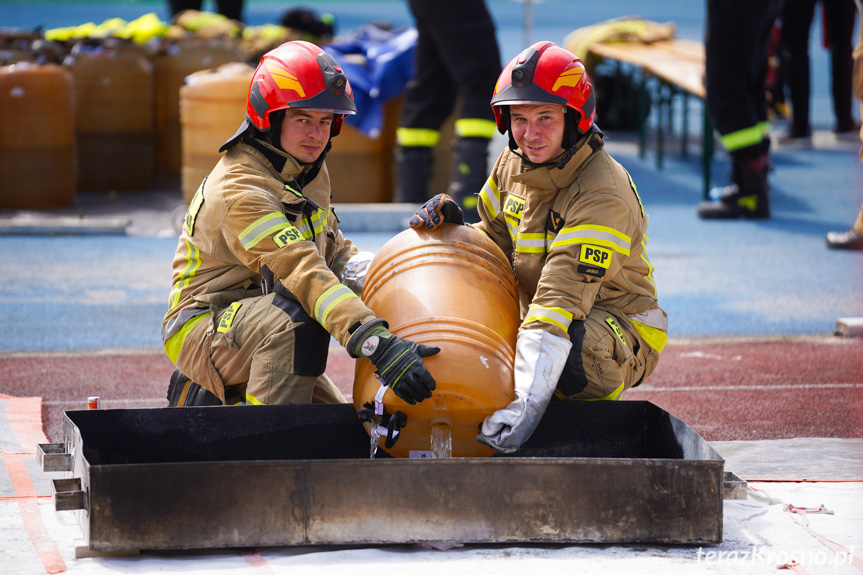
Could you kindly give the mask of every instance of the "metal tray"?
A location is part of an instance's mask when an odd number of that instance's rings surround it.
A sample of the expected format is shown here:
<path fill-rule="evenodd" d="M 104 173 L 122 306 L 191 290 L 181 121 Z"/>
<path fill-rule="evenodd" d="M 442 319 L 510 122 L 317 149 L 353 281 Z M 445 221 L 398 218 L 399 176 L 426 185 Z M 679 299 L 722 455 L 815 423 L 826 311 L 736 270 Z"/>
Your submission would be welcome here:
<path fill-rule="evenodd" d="M 42 469 L 70 471 L 70 478 L 55 480 L 55 508 L 76 509 L 87 546 L 94 551 L 223 548 L 227 547 L 433 543 L 584 542 L 717 543 L 721 541 L 724 461 L 692 428 L 648 401 L 593 402 L 552 403 L 534 435 L 516 456 L 454 459 L 394 459 L 379 451 L 375 459 L 369 457 L 370 441 L 351 405 L 251 406 L 77 411 L 65 412 L 65 443 L 40 445 Z"/>

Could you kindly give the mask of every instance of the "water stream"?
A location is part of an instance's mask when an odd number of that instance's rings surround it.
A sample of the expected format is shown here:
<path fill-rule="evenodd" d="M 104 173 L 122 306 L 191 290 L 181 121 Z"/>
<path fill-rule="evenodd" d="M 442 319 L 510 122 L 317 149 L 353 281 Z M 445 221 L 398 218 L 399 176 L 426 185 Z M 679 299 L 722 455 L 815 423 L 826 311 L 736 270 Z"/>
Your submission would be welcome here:
<path fill-rule="evenodd" d="M 431 425 L 430 436 L 430 442 L 431 458 L 438 459 L 452 458 L 452 426 L 446 423 L 436 423 Z"/>
<path fill-rule="evenodd" d="M 379 423 L 380 419 L 378 415 L 371 418 L 370 427 L 370 458 L 374 460 L 378 447 L 378 440 L 380 436 L 380 430 Z"/>

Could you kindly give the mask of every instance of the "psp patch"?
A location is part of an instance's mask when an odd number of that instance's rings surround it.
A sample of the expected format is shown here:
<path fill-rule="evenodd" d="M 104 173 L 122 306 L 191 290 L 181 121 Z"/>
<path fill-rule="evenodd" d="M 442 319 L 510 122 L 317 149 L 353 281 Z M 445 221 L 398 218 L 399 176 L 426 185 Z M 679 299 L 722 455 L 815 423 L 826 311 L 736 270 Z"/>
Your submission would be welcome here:
<path fill-rule="evenodd" d="M 277 232 L 273 237 L 274 242 L 280 247 L 282 247 L 290 243 L 299 241 L 303 239 L 302 235 L 296 227 L 290 225 Z"/>
<path fill-rule="evenodd" d="M 577 272 L 596 277 L 603 277 L 606 270 L 610 267 L 612 259 L 612 250 L 607 248 L 591 245 L 583 244 L 580 251 L 579 260 L 580 265 L 577 268 Z"/>
<path fill-rule="evenodd" d="M 616 321 L 613 317 L 608 317 L 605 321 L 611 328 L 620 341 L 625 348 L 626 345 L 626 341 L 622 330 Z"/>
<path fill-rule="evenodd" d="M 517 220 L 521 220 L 525 205 L 525 200 L 512 195 L 509 195 L 506 200 L 504 206 L 504 213 L 509 216 Z"/>
<path fill-rule="evenodd" d="M 242 304 L 241 302 L 234 302 L 223 312 L 216 332 L 223 333 L 227 332 L 230 328 L 238 310 Z"/>

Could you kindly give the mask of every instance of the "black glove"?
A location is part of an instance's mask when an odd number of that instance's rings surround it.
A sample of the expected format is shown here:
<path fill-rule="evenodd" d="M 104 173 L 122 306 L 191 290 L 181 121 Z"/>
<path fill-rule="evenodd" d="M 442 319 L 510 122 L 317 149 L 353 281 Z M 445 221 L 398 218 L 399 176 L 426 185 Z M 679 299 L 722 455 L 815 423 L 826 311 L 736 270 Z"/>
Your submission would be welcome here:
<path fill-rule="evenodd" d="M 421 358 L 437 354 L 441 348 L 416 343 L 398 337 L 383 329 L 383 333 L 373 333 L 363 343 L 360 350 L 361 355 L 369 358 L 376 368 L 376 373 L 383 383 L 392 389 L 396 395 L 412 406 L 431 396 L 436 386 L 436 382 L 426 368 Z"/>
<path fill-rule="evenodd" d="M 437 194 L 416 211 L 415 215 L 408 221 L 411 228 L 419 228 L 423 226 L 429 230 L 433 230 L 445 222 L 463 225 L 464 219 L 462 210 L 456 202 L 447 194 Z"/>

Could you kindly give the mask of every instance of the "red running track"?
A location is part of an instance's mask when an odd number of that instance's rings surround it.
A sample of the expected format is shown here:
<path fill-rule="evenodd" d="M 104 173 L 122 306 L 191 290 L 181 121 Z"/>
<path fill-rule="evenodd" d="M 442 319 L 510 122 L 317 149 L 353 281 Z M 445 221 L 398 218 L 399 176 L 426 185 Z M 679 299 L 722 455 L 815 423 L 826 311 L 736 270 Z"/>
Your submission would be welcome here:
<path fill-rule="evenodd" d="M 689 424 L 708 441 L 781 439 L 799 437 L 863 438 L 863 340 L 857 338 L 815 337 L 772 340 L 670 340 L 657 369 L 641 386 L 624 393 L 624 400 L 649 400 Z M 172 366 L 162 352 L 132 353 L 103 353 L 69 354 L 19 354 L 0 357 L 0 393 L 19 397 L 42 396 L 44 432 L 50 441 L 62 441 L 62 419 L 64 410 L 87 409 L 87 396 L 101 396 L 103 408 L 165 407 L 165 393 Z M 350 399 L 354 362 L 341 347 L 331 347 L 327 373 Z"/>

